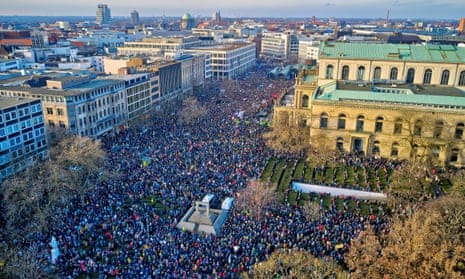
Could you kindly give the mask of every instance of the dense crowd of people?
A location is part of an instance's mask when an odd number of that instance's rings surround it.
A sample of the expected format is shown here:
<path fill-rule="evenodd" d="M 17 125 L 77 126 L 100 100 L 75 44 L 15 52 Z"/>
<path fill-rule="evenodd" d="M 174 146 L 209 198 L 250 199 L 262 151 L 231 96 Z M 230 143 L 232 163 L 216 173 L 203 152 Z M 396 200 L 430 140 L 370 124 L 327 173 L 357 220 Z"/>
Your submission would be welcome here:
<path fill-rule="evenodd" d="M 385 221 L 379 216 L 364 217 L 348 210 L 338 210 L 334 204 L 328 209 L 321 207 L 320 219 L 308 223 L 301 208 L 279 203 L 274 203 L 265 208 L 261 219 L 255 219 L 245 212 L 233 209 L 219 236 L 187 232 L 175 226 L 193 202 L 208 194 L 214 194 L 220 201 L 227 197 L 234 197 L 236 192 L 246 186 L 248 179 L 259 176 L 272 152 L 265 147 L 260 136 L 264 128 L 256 120 L 257 111 L 268 109 L 272 103 L 271 95 L 292 87 L 292 81 L 266 79 L 266 65 L 262 69 L 247 74 L 234 82 L 239 85 L 225 91 L 209 90 L 200 98 L 208 113 L 195 125 L 184 125 L 178 122 L 175 114 L 168 113 L 156 118 L 152 124 L 139 131 L 128 129 L 114 136 L 102 140 L 108 153 L 106 166 L 114 175 L 87 194 L 85 200 L 77 200 L 66 209 L 66 219 L 52 228 L 50 235 L 56 237 L 61 254 L 53 266 L 55 271 L 64 277 L 93 276 L 97 278 L 236 278 L 243 272 L 249 272 L 255 263 L 265 260 L 276 249 L 305 249 L 317 256 L 327 256 L 341 262 L 351 240 L 370 223 L 378 229 L 385 227 Z"/>

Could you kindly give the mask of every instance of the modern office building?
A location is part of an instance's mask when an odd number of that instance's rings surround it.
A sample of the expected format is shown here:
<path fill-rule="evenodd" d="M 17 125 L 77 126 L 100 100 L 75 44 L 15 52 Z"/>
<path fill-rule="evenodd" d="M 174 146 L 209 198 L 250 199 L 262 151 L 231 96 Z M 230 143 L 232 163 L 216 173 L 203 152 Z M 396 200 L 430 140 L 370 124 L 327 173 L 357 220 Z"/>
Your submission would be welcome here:
<path fill-rule="evenodd" d="M 192 55 L 186 54 L 178 58 L 177 61 L 181 62 L 182 74 L 182 83 L 183 93 L 191 93 L 200 90 L 203 86 L 205 82 L 205 73 L 204 75 L 205 67 L 205 54 L 196 54 Z"/>
<path fill-rule="evenodd" d="M 299 40 L 297 36 L 294 32 L 264 32 L 261 41 L 261 49 L 260 56 L 265 59 L 280 61 L 287 61 L 296 60 L 298 55 L 299 45 Z"/>
<path fill-rule="evenodd" d="M 274 121 L 299 124 L 300 129 L 309 129 L 309 143 L 318 148 L 356 152 L 393 159 L 413 159 L 422 160 L 442 165 L 465 166 L 465 92 L 460 87 L 450 86 L 450 84 L 457 84 L 455 73 L 465 72 L 464 63 L 456 60 L 460 58 L 459 52 L 449 52 L 441 56 L 446 61 L 438 62 L 438 57 L 431 53 L 432 62 L 428 65 L 421 61 L 413 62 L 385 61 L 390 59 L 380 55 L 378 60 L 373 58 L 368 66 L 362 56 L 371 56 L 373 51 L 369 52 L 365 49 L 360 49 L 358 58 L 350 61 L 348 51 L 342 53 L 340 60 L 331 60 L 321 57 L 324 61 L 319 69 L 301 71 L 297 77 L 293 95 L 283 97 L 275 108 Z M 421 84 L 411 84 L 406 82 L 388 83 L 372 79 L 367 83 L 353 83 L 347 80 L 324 79 L 328 73 L 328 66 L 347 65 L 371 68 L 381 67 L 381 77 L 388 79 L 393 67 L 398 67 L 400 72 L 409 72 L 404 70 L 414 66 L 417 72 L 427 67 L 434 70 L 451 70 L 451 82 L 447 86 L 436 79 L 435 85 L 422 85 L 423 79 L 411 79 Z M 456 68 L 452 70 L 451 63 L 445 58 L 452 56 Z M 354 72 L 349 78 L 358 75 Z M 333 77 L 342 77 L 340 73 Z"/>
<path fill-rule="evenodd" d="M 136 26 L 140 24 L 139 14 L 138 11 L 134 10 L 131 13 L 131 23 Z"/>
<path fill-rule="evenodd" d="M 145 38 L 141 41 L 135 42 L 125 42 L 123 46 L 117 48 L 118 55 L 129 56 L 134 56 L 138 55 L 164 57 L 167 59 L 174 59 L 183 50 L 202 46 L 202 41 L 197 37 L 189 36 L 191 37 L 161 37 Z"/>
<path fill-rule="evenodd" d="M 211 66 L 212 78 L 218 80 L 228 80 L 236 78 L 239 75 L 248 71 L 248 70 L 256 65 L 256 47 L 254 43 L 237 43 L 233 44 L 223 44 L 200 47 L 191 49 L 190 52 L 210 54 L 211 56 Z"/>
<path fill-rule="evenodd" d="M 0 96 L 0 182 L 6 177 L 24 169 L 32 164 L 35 160 L 47 158 L 47 140 L 41 103 L 40 99 L 31 99 L 19 97 L 6 97 Z"/>
<path fill-rule="evenodd" d="M 14 86 L 0 86 L 0 96 L 6 96 L 38 99 L 42 100 L 43 112 L 43 117 L 47 127 L 57 127 L 68 129 L 72 132 L 82 136 L 94 137 L 98 137 L 107 133 L 117 131 L 121 125 L 125 125 L 128 120 L 128 114 L 127 99 L 125 93 L 125 82 L 120 80 L 100 79 L 93 79 L 89 76 L 81 76 L 69 75 L 67 76 L 61 76 L 49 77 L 46 81 L 46 86 L 36 87 Z"/>
<path fill-rule="evenodd" d="M 96 13 L 96 23 L 100 25 L 111 24 L 111 11 L 107 4 L 98 4 L 97 10 Z"/>
<path fill-rule="evenodd" d="M 357 83 L 361 85 L 373 82 L 391 84 L 412 84 L 430 86 L 465 86 L 465 48 L 448 45 L 426 45 L 386 44 L 357 44 L 324 42 L 320 49 L 319 79 L 334 79 Z"/>
<path fill-rule="evenodd" d="M 299 40 L 298 61 L 299 63 L 306 64 L 313 64 L 318 63 L 319 57 L 319 55 L 320 43 L 310 38 L 300 38 Z"/>

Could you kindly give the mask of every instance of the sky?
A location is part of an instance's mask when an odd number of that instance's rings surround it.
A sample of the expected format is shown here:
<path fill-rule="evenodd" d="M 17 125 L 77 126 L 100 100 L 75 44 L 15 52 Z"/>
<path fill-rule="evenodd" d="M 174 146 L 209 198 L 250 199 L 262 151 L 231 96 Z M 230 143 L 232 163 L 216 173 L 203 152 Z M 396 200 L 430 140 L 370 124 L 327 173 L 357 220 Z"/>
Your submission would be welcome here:
<path fill-rule="evenodd" d="M 223 17 L 300 17 L 309 18 L 313 16 L 320 17 L 353 18 L 385 18 L 389 9 L 390 18 L 435 19 L 458 19 L 465 16 L 465 0 L 259 0 L 167 0 L 106 0 L 100 1 L 87 0 L 0 0 L 0 16 L 21 15 L 46 16 L 94 16 L 98 3 L 107 4 L 111 10 L 112 16 L 129 16 L 132 10 L 137 10 L 141 17 L 165 16 L 181 16 L 187 12 L 195 16 L 210 16 L 218 9 Z"/>

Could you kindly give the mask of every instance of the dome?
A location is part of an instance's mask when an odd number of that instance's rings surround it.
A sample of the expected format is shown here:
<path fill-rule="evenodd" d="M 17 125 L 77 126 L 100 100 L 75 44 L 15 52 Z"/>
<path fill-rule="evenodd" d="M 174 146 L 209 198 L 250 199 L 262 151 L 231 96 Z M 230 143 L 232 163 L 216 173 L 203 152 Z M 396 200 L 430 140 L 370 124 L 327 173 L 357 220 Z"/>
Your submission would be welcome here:
<path fill-rule="evenodd" d="M 182 16 L 182 20 L 189 20 L 193 19 L 192 15 L 190 13 L 186 13 Z"/>

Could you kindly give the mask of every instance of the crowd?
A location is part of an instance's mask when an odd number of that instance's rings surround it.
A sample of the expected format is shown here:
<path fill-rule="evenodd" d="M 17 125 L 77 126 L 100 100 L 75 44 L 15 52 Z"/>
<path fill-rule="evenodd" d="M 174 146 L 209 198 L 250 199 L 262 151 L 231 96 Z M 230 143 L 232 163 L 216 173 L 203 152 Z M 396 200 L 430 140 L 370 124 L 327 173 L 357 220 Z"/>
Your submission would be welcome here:
<path fill-rule="evenodd" d="M 291 87 L 293 81 L 266 80 L 266 68 L 246 75 L 236 81 L 240 85 L 219 95 L 216 91 L 206 93 L 202 101 L 209 113 L 195 125 L 184 125 L 177 122 L 175 114 L 166 114 L 154 119 L 154 123 L 139 132 L 129 129 L 102 141 L 108 153 L 106 166 L 114 175 L 96 187 L 82 200 L 76 200 L 65 211 L 66 219 L 53 227 L 50 236 L 56 237 L 61 254 L 52 268 L 63 277 L 72 278 L 83 276 L 130 278 L 236 278 L 243 272 L 249 271 L 255 263 L 265 260 L 274 250 L 298 248 L 307 250 L 318 256 L 329 256 L 341 262 L 351 240 L 370 223 L 380 230 L 385 224 L 382 218 L 375 216 L 366 219 L 357 213 L 346 210 L 337 210 L 334 205 L 327 209 L 321 207 L 320 219 L 308 223 L 301 208 L 275 203 L 264 209 L 263 218 L 258 220 L 234 208 L 223 227 L 221 235 L 205 235 L 179 230 L 175 226 L 194 201 L 201 199 L 206 193 L 212 193 L 221 200 L 234 195 L 240 189 L 245 187 L 249 178 L 259 176 L 272 152 L 264 146 L 260 135 L 265 128 L 254 121 L 256 113 L 271 106 L 270 95 Z M 237 113 L 241 110 L 243 119 L 238 119 Z M 149 163 L 143 163 L 143 158 L 150 158 Z M 153 206 L 153 199 L 162 206 Z"/>

